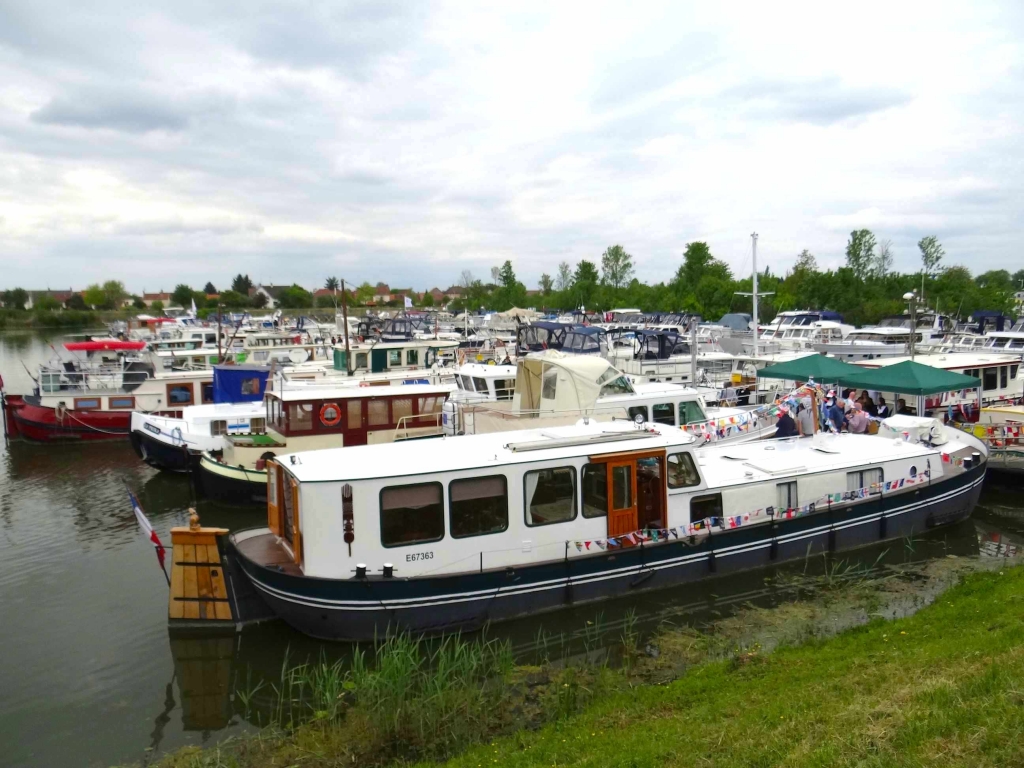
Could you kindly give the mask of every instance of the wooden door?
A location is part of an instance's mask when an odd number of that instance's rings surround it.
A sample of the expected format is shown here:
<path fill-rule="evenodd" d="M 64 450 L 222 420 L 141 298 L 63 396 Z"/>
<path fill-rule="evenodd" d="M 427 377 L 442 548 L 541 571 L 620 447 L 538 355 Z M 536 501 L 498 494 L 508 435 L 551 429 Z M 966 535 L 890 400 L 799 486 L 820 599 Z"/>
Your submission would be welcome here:
<path fill-rule="evenodd" d="M 626 460 L 616 460 L 607 462 L 608 516 L 608 536 L 619 536 L 637 530 L 637 507 L 636 462 L 633 458 Z"/>
<path fill-rule="evenodd" d="M 271 531 L 281 537 L 282 530 L 280 510 L 281 504 L 281 470 L 277 463 L 269 460 L 266 465 L 268 486 L 267 493 L 268 526 Z"/>

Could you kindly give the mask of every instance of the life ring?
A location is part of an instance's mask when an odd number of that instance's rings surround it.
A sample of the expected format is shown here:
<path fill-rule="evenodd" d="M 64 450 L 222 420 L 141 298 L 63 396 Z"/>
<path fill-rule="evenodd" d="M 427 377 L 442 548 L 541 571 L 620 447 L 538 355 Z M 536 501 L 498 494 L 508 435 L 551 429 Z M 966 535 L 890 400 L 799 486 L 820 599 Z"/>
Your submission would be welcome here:
<path fill-rule="evenodd" d="M 333 427 L 339 424 L 342 418 L 340 406 L 336 403 L 325 403 L 320 410 L 319 417 L 322 424 L 329 427 Z M 327 415 L 333 411 L 333 416 Z"/>

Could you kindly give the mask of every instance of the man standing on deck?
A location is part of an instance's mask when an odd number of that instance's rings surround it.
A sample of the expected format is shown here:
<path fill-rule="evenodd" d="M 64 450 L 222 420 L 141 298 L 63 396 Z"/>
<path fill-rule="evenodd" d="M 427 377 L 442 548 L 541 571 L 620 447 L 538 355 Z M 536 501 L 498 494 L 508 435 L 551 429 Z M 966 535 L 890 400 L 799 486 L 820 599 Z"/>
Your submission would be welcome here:
<path fill-rule="evenodd" d="M 814 434 L 814 414 L 810 398 L 805 398 L 801 400 L 796 420 L 801 437 L 812 437 Z"/>
<path fill-rule="evenodd" d="M 826 407 L 825 412 L 826 420 L 834 433 L 840 433 L 845 422 L 845 416 L 841 401 L 837 401 L 834 397 L 830 400 L 826 401 Z"/>
<path fill-rule="evenodd" d="M 785 438 L 797 436 L 798 434 L 796 423 L 790 415 L 788 407 L 784 406 L 780 406 L 780 415 L 776 425 L 776 429 L 775 438 Z"/>

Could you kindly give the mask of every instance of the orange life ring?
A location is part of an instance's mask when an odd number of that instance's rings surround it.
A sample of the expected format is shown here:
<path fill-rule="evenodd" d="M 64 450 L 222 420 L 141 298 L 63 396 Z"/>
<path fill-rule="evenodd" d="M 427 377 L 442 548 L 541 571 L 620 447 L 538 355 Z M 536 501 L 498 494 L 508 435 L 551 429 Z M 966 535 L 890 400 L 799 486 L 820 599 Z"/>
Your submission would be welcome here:
<path fill-rule="evenodd" d="M 337 426 L 340 422 L 342 417 L 342 412 L 338 403 L 325 403 L 320 410 L 319 417 L 322 424 L 329 427 Z M 334 416 L 330 418 L 326 415 L 333 408 Z"/>

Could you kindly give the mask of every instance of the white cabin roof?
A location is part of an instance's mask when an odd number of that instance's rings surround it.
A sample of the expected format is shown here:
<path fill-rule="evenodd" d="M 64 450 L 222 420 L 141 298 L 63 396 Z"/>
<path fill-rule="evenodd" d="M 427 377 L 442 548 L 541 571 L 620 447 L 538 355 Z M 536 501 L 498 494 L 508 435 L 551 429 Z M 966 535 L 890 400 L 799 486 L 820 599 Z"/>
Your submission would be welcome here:
<path fill-rule="evenodd" d="M 1013 354 L 987 354 L 983 352 L 971 353 L 960 352 L 947 354 L 943 353 L 920 355 L 915 355 L 914 360 L 919 363 L 941 369 L 958 371 L 963 369 L 1015 364 L 1021 364 L 1021 356 Z M 854 364 L 867 368 L 873 368 L 886 367 L 910 360 L 910 356 L 898 356 L 868 360 L 854 361 Z"/>
<path fill-rule="evenodd" d="M 591 455 L 652 450 L 693 444 L 697 439 L 678 428 L 649 425 L 641 432 L 632 422 L 618 422 L 594 422 L 572 426 L 438 438 L 310 451 L 279 457 L 280 463 L 301 482 L 338 482 L 428 474 L 486 467 L 500 468 L 505 465 L 574 458 Z M 550 442 L 551 448 L 543 447 L 545 442 Z"/>
<path fill-rule="evenodd" d="M 867 435 L 822 433 L 812 439 L 772 440 L 702 448 L 696 452 L 699 468 L 709 486 L 719 487 L 800 475 L 870 466 L 877 467 L 884 461 L 905 458 L 922 457 L 922 464 L 918 470 L 925 470 L 924 459 L 935 456 L 935 449 L 918 443 Z"/>
<path fill-rule="evenodd" d="M 268 391 L 265 397 L 274 397 L 285 402 L 317 400 L 324 401 L 377 396 L 411 397 L 450 394 L 452 389 L 451 385 L 410 384 L 379 386 L 360 386 L 356 380 L 346 384 L 340 384 L 332 387 L 313 382 L 311 386 L 306 387 L 289 383 L 289 388 L 279 391 Z"/>

